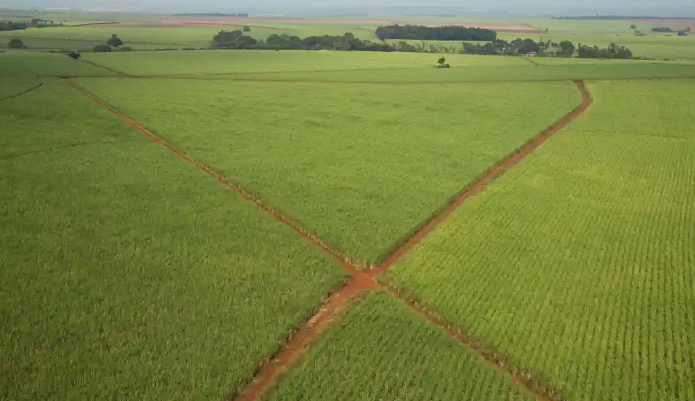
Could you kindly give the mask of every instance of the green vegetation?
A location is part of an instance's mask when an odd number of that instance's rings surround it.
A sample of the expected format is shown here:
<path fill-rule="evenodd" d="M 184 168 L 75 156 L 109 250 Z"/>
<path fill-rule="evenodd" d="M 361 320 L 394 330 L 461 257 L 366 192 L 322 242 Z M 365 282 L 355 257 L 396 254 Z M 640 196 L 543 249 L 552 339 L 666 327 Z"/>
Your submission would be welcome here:
<path fill-rule="evenodd" d="M 231 80 L 277 82 L 281 81 L 294 82 L 394 84 L 432 84 L 443 83 L 545 81 L 565 81 L 581 79 L 638 79 L 661 78 L 695 78 L 695 64 L 658 62 L 619 62 L 598 60 L 593 63 L 574 63 L 570 64 L 552 63 L 541 68 L 526 62 L 522 58 L 502 57 L 491 58 L 515 60 L 526 65 L 514 66 L 493 65 L 488 67 L 478 66 L 459 68 L 452 56 L 448 55 L 447 60 L 453 68 L 443 73 L 436 73 L 429 68 L 406 68 L 396 71 L 392 69 L 349 70 L 340 72 L 330 71 L 279 73 L 235 74 L 223 78 Z M 472 58 L 479 56 L 461 56 Z"/>
<path fill-rule="evenodd" d="M 316 249 L 209 176 L 157 146 L 63 82 L 48 79 L 42 88 L 2 103 L 0 145 L 0 285 L 0 384 L 2 399 L 31 400 L 108 399 L 117 393 L 122 398 L 144 400 L 180 399 L 185 400 L 221 399 L 251 377 L 259 363 L 271 355 L 295 327 L 312 314 L 323 296 L 343 281 L 342 270 Z"/>
<path fill-rule="evenodd" d="M 422 77 L 430 75 L 436 77 L 431 70 L 439 57 L 437 55 L 412 53 L 343 52 L 266 51 L 203 51 L 199 52 L 141 52 L 122 54 L 84 54 L 85 59 L 107 67 L 134 75 L 194 75 L 199 77 L 206 74 L 245 74 L 277 72 L 279 78 L 294 79 L 292 72 L 321 71 L 341 71 L 341 74 L 330 74 L 335 78 L 340 78 L 346 70 L 354 70 L 358 77 L 364 74 L 368 77 L 372 72 L 363 70 L 383 70 L 385 78 L 392 77 L 400 77 L 405 69 L 418 69 L 417 73 Z M 458 55 L 448 55 L 448 61 L 454 66 L 505 66 L 516 65 L 526 67 L 527 63 L 519 58 L 487 57 L 483 56 L 477 57 Z M 312 80 L 308 74 L 304 79 Z"/>
<path fill-rule="evenodd" d="M 519 31 L 547 32 L 539 37 L 516 34 L 476 45 L 464 42 L 393 40 L 375 45 L 398 53 L 284 50 L 288 48 L 354 50 L 376 38 L 377 20 L 256 19 L 249 17 L 249 31 L 219 33 L 221 28 L 242 29 L 232 21 L 184 22 L 154 14 L 0 12 L 0 20 L 35 24 L 42 20 L 66 25 L 118 20 L 118 26 L 51 27 L 0 32 L 0 46 L 22 43 L 28 50 L 2 49 L 0 56 L 0 330 L 0 398 L 9 400 L 138 399 L 233 399 L 236 392 L 347 277 L 331 258 L 190 163 L 157 145 L 59 78 L 68 77 L 186 154 L 204 163 L 364 268 L 380 261 L 477 176 L 578 105 L 581 99 L 571 80 L 586 79 L 596 102 L 578 119 L 465 203 L 381 279 L 478 341 L 491 359 L 506 361 L 500 371 L 383 291 L 358 296 L 265 397 L 270 400 L 530 400 L 518 390 L 522 375 L 561 399 L 575 401 L 695 400 L 694 280 L 695 252 L 695 111 L 695 63 L 687 61 L 581 59 L 570 56 L 607 57 L 637 56 L 695 59 L 693 38 L 650 32 L 651 25 L 634 21 L 480 20 L 489 24 L 519 24 Z M 473 25 L 469 19 L 413 18 L 413 23 Z M 146 49 L 209 48 L 216 33 L 220 50 L 175 52 L 136 51 Z M 502 57 L 453 53 L 520 55 L 535 52 L 552 57 Z M 65 49 L 65 54 L 37 53 L 36 49 Z M 93 54 L 95 45 L 110 53 Z M 270 45 L 281 51 L 257 50 Z"/>
<path fill-rule="evenodd" d="M 529 401 L 533 399 L 512 386 L 511 380 L 501 374 L 493 367 L 480 359 L 438 329 L 432 326 L 383 292 L 369 294 L 324 334 L 320 342 L 309 350 L 302 361 L 267 399 L 273 401 L 311 399 L 331 401 L 396 400 L 448 400 L 475 401 L 522 400 Z"/>
<path fill-rule="evenodd" d="M 419 86 L 416 90 L 407 85 L 331 85 L 307 83 L 243 82 L 227 83 L 223 81 L 80 79 L 79 83 L 123 112 L 164 137 L 182 150 L 199 159 L 254 193 L 361 264 L 369 264 L 377 261 L 472 179 L 579 104 L 579 94 L 569 82 L 538 84 L 486 84 L 451 86 Z"/>
<path fill-rule="evenodd" d="M 41 85 L 41 81 L 38 77 L 18 78 L 15 77 L 11 78 L 0 77 L 0 101 L 14 97 Z"/>
<path fill-rule="evenodd" d="M 495 41 L 497 38 L 497 32 L 488 29 L 476 28 L 469 28 L 458 26 L 429 27 L 416 25 L 389 25 L 376 28 L 376 35 L 380 40 L 393 39 L 418 40 L 462 41 Z"/>
<path fill-rule="evenodd" d="M 695 264 L 695 169 L 695 136 L 689 128 L 695 124 L 693 109 L 695 86 L 691 81 L 612 81 L 590 85 L 596 101 L 588 112 L 480 194 L 467 202 L 388 274 L 388 278 L 404 291 L 499 354 L 540 383 L 558 391 L 564 399 L 602 401 L 695 399 L 694 371 L 695 345 L 691 336 L 695 330 L 692 268 Z"/>
<path fill-rule="evenodd" d="M 85 63 L 77 61 L 63 55 L 44 53 L 5 53 L 0 55 L 0 79 L 7 80 L 14 80 L 20 77 L 51 76 L 115 76 L 113 72 Z"/>
<path fill-rule="evenodd" d="M 96 44 L 103 44 L 115 33 L 125 42 L 134 49 L 139 50 L 196 48 L 209 48 L 212 37 L 220 31 L 219 27 L 147 27 L 97 25 L 95 26 L 70 27 L 32 29 L 24 31 L 0 32 L 0 41 L 5 43 L 11 38 L 21 38 L 30 49 L 83 50 L 91 50 Z M 246 34 L 258 39 L 265 39 L 271 34 L 282 34 L 283 30 L 255 29 Z"/>

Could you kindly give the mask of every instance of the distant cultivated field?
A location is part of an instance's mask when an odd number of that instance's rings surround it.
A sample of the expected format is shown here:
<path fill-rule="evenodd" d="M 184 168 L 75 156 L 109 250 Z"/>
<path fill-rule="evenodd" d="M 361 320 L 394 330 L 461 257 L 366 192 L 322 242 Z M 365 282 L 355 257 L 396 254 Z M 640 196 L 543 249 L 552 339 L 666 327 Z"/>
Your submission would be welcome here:
<path fill-rule="evenodd" d="M 534 81 L 586 79 L 653 78 L 695 77 L 695 63 L 683 62 L 665 62 L 630 60 L 593 60 L 538 58 L 531 60 L 537 64 L 550 64 L 541 68 L 522 57 L 484 56 L 448 54 L 443 56 L 452 67 L 449 71 L 433 68 L 441 55 L 418 53 L 330 52 L 310 51 L 208 51 L 204 52 L 144 52 L 109 54 L 84 54 L 85 60 L 133 75 L 180 76 L 218 78 L 259 81 L 343 82 L 386 83 L 443 83 L 489 81 Z"/>
<path fill-rule="evenodd" d="M 134 49 L 144 49 L 169 48 L 178 49 L 190 47 L 195 48 L 209 48 L 213 38 L 221 29 L 235 29 L 231 27 L 182 26 L 178 27 L 164 26 L 134 26 L 126 24 L 84 26 L 80 27 L 67 27 L 32 29 L 21 31 L 10 31 L 0 32 L 0 40 L 5 46 L 12 37 L 22 39 L 27 47 L 37 49 L 91 50 L 96 44 L 105 44 L 112 34 L 117 34 L 124 41 L 125 45 Z M 272 33 L 281 34 L 286 31 L 280 30 L 253 29 L 248 34 L 258 39 L 264 39 Z"/>
<path fill-rule="evenodd" d="M 106 399 L 114 396 L 142 400 L 176 399 L 181 400 L 221 399 L 233 393 L 319 305 L 323 296 L 341 284 L 344 277 L 341 269 L 289 229 L 270 218 L 207 175 L 158 146 L 61 81 L 49 78 L 40 89 L 0 103 L 0 298 L 0 398 L 10 400 L 49 400 Z"/>
<path fill-rule="evenodd" d="M 425 66 L 421 68 L 404 68 L 398 71 L 383 69 L 332 71 L 269 73 L 257 74 L 252 73 L 232 75 L 227 75 L 225 79 L 245 81 L 270 81 L 336 83 L 403 84 L 444 84 L 480 82 L 518 82 L 565 81 L 587 79 L 642 79 L 665 78 L 695 78 L 695 64 L 691 63 L 626 61 L 621 62 L 594 60 L 594 63 L 578 63 L 550 62 L 543 66 L 534 65 L 520 58 L 512 57 L 510 62 L 523 64 L 481 66 L 481 65 L 457 68 L 453 58 L 451 70 L 438 70 Z M 500 56 L 489 56 L 493 58 L 505 58 Z M 460 56 L 472 58 L 480 56 Z M 546 64 L 543 60 L 536 64 Z"/>
<path fill-rule="evenodd" d="M 695 256 L 695 138 L 691 128 L 695 122 L 695 85 L 689 81 L 608 81 L 589 85 L 596 101 L 589 111 L 492 185 L 482 194 L 467 202 L 387 275 L 399 288 L 475 338 L 541 384 L 558 391 L 562 399 L 588 401 L 695 399 L 695 344 L 692 340 L 695 322 L 692 318 Z"/>
<path fill-rule="evenodd" d="M 497 401 L 501 400 L 518 401 L 531 401 L 532 397 L 513 387 L 510 380 L 439 330 L 429 325 L 416 314 L 382 292 L 369 295 L 355 306 L 323 336 L 320 343 L 310 349 L 295 369 L 280 384 L 277 390 L 265 399 L 276 401 L 311 399 L 331 401 L 393 400 L 426 400 Z"/>
<path fill-rule="evenodd" d="M 78 83 L 192 155 L 261 197 L 361 264 L 375 263 L 472 179 L 579 104 L 581 96 L 570 82 L 539 84 L 476 84 L 451 86 L 361 85 L 298 83 L 204 81 L 161 79 L 135 80 L 109 79 L 105 80 L 79 79 Z"/>
<path fill-rule="evenodd" d="M 302 51 L 221 51 L 199 52 L 147 52 L 108 54 L 83 54 L 86 60 L 133 75 L 169 75 L 242 74 L 267 73 L 276 72 L 282 75 L 291 72 L 337 71 L 358 70 L 357 74 L 362 74 L 362 70 L 382 70 L 392 76 L 399 76 L 402 69 L 423 69 L 435 75 L 441 71 L 433 71 L 437 61 L 442 56 L 419 53 L 342 52 Z M 447 60 L 455 66 L 527 65 L 521 58 L 505 57 L 450 55 Z"/>

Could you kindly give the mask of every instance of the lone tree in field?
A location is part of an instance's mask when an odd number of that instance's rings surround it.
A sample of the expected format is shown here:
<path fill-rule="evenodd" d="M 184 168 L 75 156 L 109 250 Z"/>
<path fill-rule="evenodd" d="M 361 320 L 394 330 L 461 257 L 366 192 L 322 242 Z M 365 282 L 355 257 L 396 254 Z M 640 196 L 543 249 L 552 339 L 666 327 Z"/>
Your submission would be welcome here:
<path fill-rule="evenodd" d="M 118 47 L 123 45 L 125 43 L 116 35 L 118 34 L 113 34 L 112 36 L 107 42 L 108 45 L 114 47 Z"/>
<path fill-rule="evenodd" d="M 443 57 L 438 60 L 438 68 L 450 68 L 450 65 L 448 64 L 446 64 L 446 59 Z"/>
<path fill-rule="evenodd" d="M 251 30 L 252 29 L 248 26 L 244 26 L 243 28 L 243 32 L 250 32 Z"/>
<path fill-rule="evenodd" d="M 11 49 L 26 49 L 26 47 L 21 39 L 11 39 L 9 42 L 7 47 Z"/>

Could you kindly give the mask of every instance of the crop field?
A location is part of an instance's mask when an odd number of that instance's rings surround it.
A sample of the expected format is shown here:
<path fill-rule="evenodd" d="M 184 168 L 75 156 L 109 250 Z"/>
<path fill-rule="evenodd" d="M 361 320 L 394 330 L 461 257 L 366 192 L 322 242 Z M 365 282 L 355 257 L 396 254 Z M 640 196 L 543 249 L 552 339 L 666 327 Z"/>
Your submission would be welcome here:
<path fill-rule="evenodd" d="M 580 79 L 688 78 L 695 77 L 695 63 L 630 60 L 597 60 L 537 58 L 529 62 L 527 58 L 512 57 L 461 55 L 449 54 L 444 57 L 453 68 L 449 70 L 434 69 L 438 55 L 418 53 L 321 52 L 293 51 L 207 51 L 203 52 L 142 52 L 111 54 L 88 54 L 82 55 L 87 61 L 135 76 L 172 76 L 255 81 L 389 83 L 454 83 L 484 81 L 566 81 Z M 532 63 L 544 65 L 540 69 Z"/>
<path fill-rule="evenodd" d="M 620 63 L 614 62 L 581 63 L 568 65 L 561 62 L 544 65 L 538 66 L 525 61 L 521 58 L 513 58 L 524 65 L 509 65 L 475 66 L 445 70 L 437 70 L 430 67 L 414 68 L 406 68 L 396 71 L 387 69 L 349 70 L 337 72 L 331 71 L 302 71 L 279 73 L 253 73 L 229 75 L 224 79 L 243 81 L 339 83 L 392 84 L 457 84 L 477 82 L 529 82 L 566 81 L 586 79 L 599 79 L 603 80 L 618 79 L 690 78 L 695 77 L 695 63 L 657 62 L 636 62 L 632 61 Z M 221 77 L 211 77 L 216 79 Z"/>
<path fill-rule="evenodd" d="M 19 95 L 34 88 L 39 87 L 43 82 L 37 77 L 21 78 L 13 77 L 15 78 L 4 77 L 0 77 L 0 102 Z"/>
<path fill-rule="evenodd" d="M 692 340 L 695 322 L 692 318 L 695 254 L 695 149 L 693 101 L 695 85 L 689 81 L 662 82 L 656 81 L 623 82 L 611 81 L 589 85 L 596 101 L 589 111 L 481 194 L 468 202 L 387 275 L 396 286 L 475 338 L 482 339 L 489 349 L 508 358 L 513 365 L 559 392 L 563 399 L 583 401 L 694 399 L 695 344 Z"/>
<path fill-rule="evenodd" d="M 83 54 L 86 60 L 132 75 L 179 75 L 198 76 L 203 75 L 271 73 L 276 71 L 280 75 L 295 72 L 363 70 L 383 70 L 391 75 L 399 76 L 401 69 L 425 69 L 431 73 L 439 56 L 419 53 L 336 52 L 304 51 L 227 51 L 221 50 L 198 52 L 138 52 L 118 54 Z M 447 60 L 457 66 L 489 66 L 528 65 L 522 59 L 509 57 L 450 55 Z"/>
<path fill-rule="evenodd" d="M 3 82 L 7 81 L 18 82 L 17 80 L 21 78 L 34 78 L 40 76 L 116 76 L 113 72 L 82 62 L 76 61 L 63 55 L 46 53 L 34 53 L 23 52 L 19 53 L 8 53 L 0 54 L 0 78 Z"/>
<path fill-rule="evenodd" d="M 492 366 L 482 361 L 436 328 L 429 325 L 401 303 L 382 292 L 376 292 L 369 295 L 355 306 L 323 336 L 319 344 L 311 348 L 292 372 L 266 400 L 283 401 L 306 399 L 308 393 L 313 400 L 427 400 L 496 401 L 500 400 L 519 401 L 529 401 L 534 398 L 522 392 Z"/>
<path fill-rule="evenodd" d="M 213 37 L 223 28 L 199 26 L 187 27 L 140 27 L 112 25 L 96 26 L 46 28 L 0 32 L 0 42 L 5 44 L 12 38 L 21 38 L 30 49 L 51 49 L 88 50 L 99 44 L 105 44 L 112 34 L 117 34 L 124 41 L 125 45 L 137 50 L 149 50 L 159 48 L 171 48 L 175 49 L 188 48 L 205 48 L 209 47 Z M 286 33 L 282 30 L 269 30 L 253 29 L 248 34 L 258 39 L 265 39 L 269 35 Z"/>
<path fill-rule="evenodd" d="M 53 12 L 54 20 L 77 22 L 120 21 L 120 25 L 30 29 L 21 33 L 32 49 L 0 53 L 0 346 L 0 401 L 95 399 L 269 401 L 311 400 L 670 401 L 695 399 L 695 297 L 695 132 L 695 62 L 688 60 L 690 37 L 633 36 L 628 21 L 565 21 L 540 18 L 466 20 L 474 23 L 549 28 L 549 38 L 603 45 L 623 36 L 636 54 L 677 60 L 617 60 L 412 53 L 264 50 L 84 52 L 79 60 L 35 50 L 101 43 L 114 32 L 136 50 L 206 46 L 225 20 L 205 17 Z M 271 29 L 252 29 L 252 34 L 338 35 L 348 32 L 373 41 L 377 23 L 371 19 L 278 17 L 244 21 Z M 411 18 L 409 22 L 432 25 L 458 18 Z M 0 32 L 0 43 L 5 44 L 15 32 Z M 434 68 L 442 56 L 450 69 Z"/>
<path fill-rule="evenodd" d="M 65 84 L 53 78 L 38 90 L 2 103 L 0 145 L 0 295 L 3 301 L 0 307 L 0 400 L 94 399 L 109 398 L 115 394 L 130 399 L 152 400 L 171 399 L 221 399 L 251 377 L 258 364 L 274 352 L 290 332 L 317 309 L 323 296 L 344 281 L 342 270 L 316 249 L 193 166 L 181 162 Z"/>
<path fill-rule="evenodd" d="M 78 79 L 78 83 L 191 155 L 256 194 L 360 264 L 367 265 L 375 263 L 459 190 L 462 182 L 468 182 L 579 104 L 580 95 L 571 83 L 472 85 L 445 87 L 419 87 L 417 97 L 412 96 L 413 89 L 406 85 L 360 85 L 297 83 L 235 82 L 159 79 L 137 80 L 107 79 Z M 437 104 L 440 99 L 447 99 L 447 104 Z M 236 112 L 229 113 L 230 104 Z"/>

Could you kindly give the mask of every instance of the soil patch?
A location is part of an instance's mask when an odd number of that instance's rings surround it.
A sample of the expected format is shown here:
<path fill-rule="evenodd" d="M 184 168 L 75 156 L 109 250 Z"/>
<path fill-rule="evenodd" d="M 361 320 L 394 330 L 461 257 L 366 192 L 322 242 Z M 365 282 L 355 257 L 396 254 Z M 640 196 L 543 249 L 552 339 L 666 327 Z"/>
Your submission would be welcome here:
<path fill-rule="evenodd" d="M 630 21 L 635 23 L 651 25 L 653 27 L 671 27 L 674 31 L 683 30 L 690 27 L 694 34 L 695 32 L 695 19 L 659 19 L 655 20 L 636 20 Z"/>

